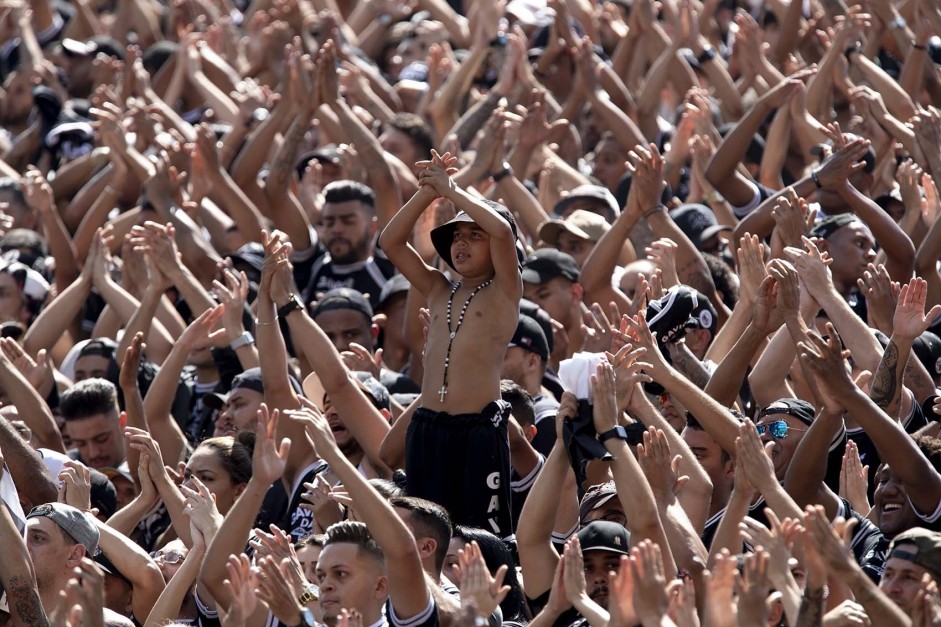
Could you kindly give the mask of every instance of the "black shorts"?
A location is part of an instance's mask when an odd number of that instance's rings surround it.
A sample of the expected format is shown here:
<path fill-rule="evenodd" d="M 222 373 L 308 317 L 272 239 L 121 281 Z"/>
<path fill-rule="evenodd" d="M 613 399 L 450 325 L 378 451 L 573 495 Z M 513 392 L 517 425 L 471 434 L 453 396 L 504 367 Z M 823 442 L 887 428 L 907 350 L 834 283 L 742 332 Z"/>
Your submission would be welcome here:
<path fill-rule="evenodd" d="M 507 426 L 511 406 L 502 400 L 489 403 L 480 414 L 451 415 L 422 408 L 416 409 L 407 433 L 406 460 L 407 494 L 437 502 L 448 510 L 455 524 L 482 528 L 506 539 L 513 534 L 511 511 L 510 460 Z"/>

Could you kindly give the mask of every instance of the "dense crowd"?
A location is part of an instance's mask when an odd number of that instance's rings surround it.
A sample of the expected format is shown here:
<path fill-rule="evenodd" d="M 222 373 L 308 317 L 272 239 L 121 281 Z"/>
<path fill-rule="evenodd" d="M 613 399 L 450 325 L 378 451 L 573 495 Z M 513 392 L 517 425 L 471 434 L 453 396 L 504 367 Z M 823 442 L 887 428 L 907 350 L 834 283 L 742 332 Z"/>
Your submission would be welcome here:
<path fill-rule="evenodd" d="M 0 623 L 19 626 L 436 627 L 941 626 L 941 193 L 941 4 L 934 0 L 748 0 L 0 0 Z"/>

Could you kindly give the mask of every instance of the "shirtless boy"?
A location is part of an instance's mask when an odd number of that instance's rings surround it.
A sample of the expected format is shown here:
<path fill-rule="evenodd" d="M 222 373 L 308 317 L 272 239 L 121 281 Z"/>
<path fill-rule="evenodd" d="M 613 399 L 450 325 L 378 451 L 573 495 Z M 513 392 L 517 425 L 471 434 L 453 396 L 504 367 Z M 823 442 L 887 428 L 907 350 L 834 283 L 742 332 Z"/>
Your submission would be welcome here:
<path fill-rule="evenodd" d="M 409 425 L 406 457 L 407 493 L 445 505 L 457 523 L 482 527 L 504 537 L 512 534 L 510 518 L 509 452 L 507 434 L 509 407 L 501 398 L 499 376 L 506 348 L 515 331 L 522 288 L 516 244 L 516 228 L 511 214 L 503 206 L 481 200 L 455 185 L 450 176 L 455 159 L 447 152 L 442 156 L 433 151 L 431 161 L 420 162 L 419 190 L 392 219 L 381 234 L 379 244 L 388 257 L 416 289 L 426 296 L 431 318 L 425 354 L 421 404 Z M 426 264 L 408 241 L 420 214 L 438 197 L 451 201 L 459 213 L 454 219 L 432 231 L 431 238 L 439 255 L 453 270 L 453 282 L 442 272 Z"/>

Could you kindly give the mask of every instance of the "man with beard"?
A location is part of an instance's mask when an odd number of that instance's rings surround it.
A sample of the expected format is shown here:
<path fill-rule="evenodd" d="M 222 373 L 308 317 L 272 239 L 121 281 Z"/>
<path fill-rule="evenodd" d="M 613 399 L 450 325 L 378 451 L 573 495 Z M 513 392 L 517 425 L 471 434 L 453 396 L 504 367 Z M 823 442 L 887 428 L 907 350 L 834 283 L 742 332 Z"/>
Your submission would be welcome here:
<path fill-rule="evenodd" d="M 319 294 L 341 287 L 351 288 L 369 296 L 371 303 L 379 302 L 382 287 L 395 272 L 395 268 L 381 252 L 375 249 L 375 238 L 378 227 L 375 204 L 376 200 L 373 190 L 359 182 L 344 180 L 329 184 L 324 188 L 323 235 L 326 251 L 312 267 L 310 281 L 305 292 L 305 302 L 317 301 Z"/>

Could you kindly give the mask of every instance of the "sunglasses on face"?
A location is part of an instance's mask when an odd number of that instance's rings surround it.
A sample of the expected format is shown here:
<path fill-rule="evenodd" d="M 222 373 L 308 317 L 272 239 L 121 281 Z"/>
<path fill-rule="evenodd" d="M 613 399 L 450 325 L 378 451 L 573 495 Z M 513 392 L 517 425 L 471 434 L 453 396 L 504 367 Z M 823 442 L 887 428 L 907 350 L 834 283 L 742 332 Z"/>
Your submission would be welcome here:
<path fill-rule="evenodd" d="M 162 561 L 167 564 L 174 565 L 182 561 L 185 557 L 181 552 L 171 550 L 166 552 L 160 551 L 151 552 L 150 557 L 155 561 Z"/>
<path fill-rule="evenodd" d="M 781 420 L 762 425 L 756 425 L 756 428 L 759 435 L 764 435 L 767 430 L 770 434 L 773 439 L 783 439 L 787 437 L 789 431 L 802 432 L 807 430 L 789 427 L 786 421 Z"/>

